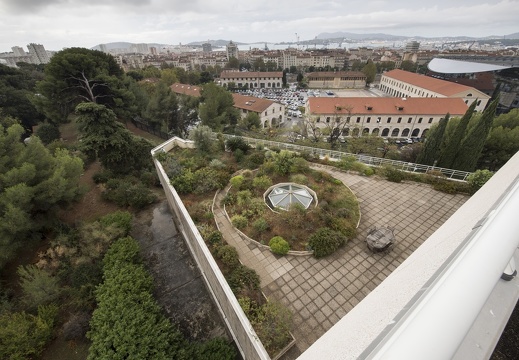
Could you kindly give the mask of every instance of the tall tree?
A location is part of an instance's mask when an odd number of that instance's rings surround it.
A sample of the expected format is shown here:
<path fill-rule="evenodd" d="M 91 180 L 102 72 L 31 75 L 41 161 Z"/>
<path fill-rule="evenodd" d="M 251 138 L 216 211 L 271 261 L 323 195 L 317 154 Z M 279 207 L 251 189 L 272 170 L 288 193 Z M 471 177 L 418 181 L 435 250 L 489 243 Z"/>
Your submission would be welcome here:
<path fill-rule="evenodd" d="M 152 145 L 147 141 L 134 136 L 120 123 L 116 121 L 116 116 L 114 112 L 103 105 L 91 103 L 82 103 L 77 106 L 76 111 L 78 115 L 77 121 L 80 125 L 81 141 L 81 145 L 82 151 L 88 155 L 91 159 L 99 158 L 103 166 L 108 169 L 120 174 L 126 174 L 149 167 L 151 163 L 151 157 L 150 152 Z"/>
<path fill-rule="evenodd" d="M 91 102 L 104 105 L 115 111 L 120 115 L 128 115 L 128 111 L 133 109 L 133 96 L 124 83 L 125 74 L 112 56 L 99 51 L 80 48 L 69 48 L 55 54 L 45 68 L 45 79 L 37 84 L 37 90 L 39 96 L 35 97 L 34 102 L 50 121 L 58 123 L 66 121 L 69 114 L 73 112 L 76 105 L 82 102 Z"/>
<path fill-rule="evenodd" d="M 445 147 L 442 151 L 439 158 L 437 166 L 445 168 L 451 168 L 454 160 L 456 157 L 465 134 L 468 124 L 474 113 L 475 108 L 477 104 L 477 100 L 475 100 L 469 107 L 461 119 L 459 123 L 456 127 L 452 135 L 447 139 Z"/>
<path fill-rule="evenodd" d="M 147 107 L 146 116 L 151 125 L 157 128 L 161 128 L 164 132 L 168 133 L 172 130 L 178 128 L 177 124 L 178 116 L 178 102 L 176 96 L 166 84 L 161 81 L 156 86 L 155 92 L 150 99 Z"/>
<path fill-rule="evenodd" d="M 375 80 L 375 75 L 376 77 L 377 70 L 376 66 L 370 58 L 367 63 L 362 69 L 362 72 L 365 74 L 366 78 L 366 84 L 370 84 L 371 83 Z"/>
<path fill-rule="evenodd" d="M 234 101 L 230 92 L 214 83 L 209 83 L 204 85 L 203 86 L 201 92 L 201 103 L 199 111 L 199 115 L 203 125 L 206 125 L 216 131 L 221 131 L 226 126 L 235 126 L 240 116 L 238 110 L 234 106 Z"/>
<path fill-rule="evenodd" d="M 17 250 L 29 241 L 38 237 L 38 233 L 47 220 L 53 215 L 53 211 L 58 205 L 68 203 L 76 199 L 79 193 L 78 183 L 83 169 L 83 162 L 77 157 L 71 156 L 66 149 L 58 149 L 54 156 L 41 142 L 38 137 L 32 137 L 26 146 L 20 140 L 23 129 L 20 125 L 16 124 L 11 126 L 6 130 L 0 125 L 0 268 L 9 260 L 13 258 Z"/>
<path fill-rule="evenodd" d="M 465 171 L 474 171 L 490 131 L 495 116 L 495 112 L 500 98 L 496 98 L 484 111 L 479 121 L 478 122 L 467 135 L 462 142 L 459 150 L 452 164 L 452 168 Z"/>
<path fill-rule="evenodd" d="M 447 114 L 444 118 L 442 118 L 435 129 L 432 129 L 426 139 L 425 144 L 423 148 L 417 159 L 417 162 L 422 164 L 429 165 L 434 165 L 440 155 L 441 147 L 444 137 L 445 130 L 449 119 L 451 114 Z"/>

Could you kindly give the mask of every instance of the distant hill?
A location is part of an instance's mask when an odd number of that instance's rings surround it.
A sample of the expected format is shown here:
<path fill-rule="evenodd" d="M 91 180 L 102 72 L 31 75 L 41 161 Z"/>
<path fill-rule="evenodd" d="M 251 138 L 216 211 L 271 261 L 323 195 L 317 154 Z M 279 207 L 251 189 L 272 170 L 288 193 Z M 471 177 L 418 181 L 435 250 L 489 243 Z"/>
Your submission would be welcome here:
<path fill-rule="evenodd" d="M 221 39 L 217 40 L 213 40 L 201 41 L 191 42 L 186 45 L 200 46 L 205 43 L 209 43 L 213 46 L 220 47 L 227 46 L 225 45 L 229 44 L 230 40 L 226 40 Z M 243 45 L 248 44 L 234 41 L 232 42 L 238 45 Z"/>
<path fill-rule="evenodd" d="M 402 36 L 398 36 L 380 33 L 359 34 L 347 32 L 335 32 L 333 33 L 321 33 L 315 38 L 320 39 L 334 39 L 343 38 L 355 40 L 387 40 L 391 41 L 396 40 L 404 40 L 411 37 Z"/>
<path fill-rule="evenodd" d="M 375 33 L 361 34 L 346 32 L 335 32 L 331 33 L 321 33 L 316 36 L 316 39 L 321 40 L 342 39 L 361 40 L 359 41 L 370 40 L 376 40 L 399 41 L 410 39 L 437 39 L 449 41 L 472 41 L 482 39 L 498 39 L 502 38 L 509 39 L 519 39 L 519 32 L 503 36 L 494 35 L 483 37 L 454 36 L 432 37 L 410 36 L 399 36 L 381 33 Z"/>

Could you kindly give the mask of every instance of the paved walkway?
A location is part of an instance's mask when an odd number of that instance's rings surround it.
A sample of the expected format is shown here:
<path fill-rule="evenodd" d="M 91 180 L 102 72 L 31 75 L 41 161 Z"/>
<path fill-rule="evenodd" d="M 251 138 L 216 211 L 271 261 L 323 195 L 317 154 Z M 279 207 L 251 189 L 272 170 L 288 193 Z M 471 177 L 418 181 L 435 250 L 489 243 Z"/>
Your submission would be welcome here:
<path fill-rule="evenodd" d="M 241 262 L 257 271 L 261 279 L 262 290 L 269 297 L 277 299 L 289 307 L 294 315 L 293 320 L 293 333 L 296 339 L 296 345 L 282 358 L 287 360 L 296 358 L 357 304 L 379 284 L 461 206 L 469 197 L 462 195 L 450 195 L 433 190 L 430 186 L 417 183 L 393 183 L 373 177 L 366 177 L 337 171 L 330 167 L 320 167 L 351 188 L 359 199 L 361 210 L 361 220 L 357 237 L 349 241 L 346 246 L 335 253 L 323 259 L 316 259 L 311 256 L 292 256 L 276 257 L 267 249 L 261 249 L 241 238 L 229 222 L 222 208 L 216 206 L 214 212 L 216 221 L 227 242 L 238 250 Z M 386 254 L 374 254 L 369 251 L 364 241 L 368 230 L 375 226 L 388 226 L 394 229 L 396 241 L 392 250 Z M 225 194 L 220 193 L 217 198 L 217 206 Z"/>

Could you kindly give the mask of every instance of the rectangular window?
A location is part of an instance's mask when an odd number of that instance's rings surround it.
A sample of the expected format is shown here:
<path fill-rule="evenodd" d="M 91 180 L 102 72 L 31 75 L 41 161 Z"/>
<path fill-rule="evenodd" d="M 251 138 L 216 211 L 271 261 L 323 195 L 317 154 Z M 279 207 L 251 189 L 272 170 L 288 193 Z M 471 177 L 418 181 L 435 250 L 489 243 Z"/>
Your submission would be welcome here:
<path fill-rule="evenodd" d="M 267 116 L 268 115 L 266 110 L 265 112 L 265 116 Z"/>
<path fill-rule="evenodd" d="M 371 117 L 368 117 L 366 121 L 368 123 L 370 123 Z"/>
<path fill-rule="evenodd" d="M 432 123 L 433 122 L 433 118 L 432 117 L 430 118 L 429 119 L 428 123 Z"/>
<path fill-rule="evenodd" d="M 418 123 L 422 123 L 423 118 L 419 118 L 418 121 Z"/>
<path fill-rule="evenodd" d="M 348 116 L 346 120 L 347 123 L 350 123 L 350 117 Z"/>
<path fill-rule="evenodd" d="M 360 123 L 361 119 L 360 117 L 357 117 L 356 122 L 359 123 Z"/>
<path fill-rule="evenodd" d="M 409 123 L 413 122 L 412 121 L 412 117 L 409 117 L 408 122 Z"/>
<path fill-rule="evenodd" d="M 391 117 L 388 117 L 387 122 L 387 123 L 391 123 Z"/>
<path fill-rule="evenodd" d="M 397 123 L 401 123 L 402 117 L 399 117 L 397 121 Z"/>
<path fill-rule="evenodd" d="M 327 123 L 331 122 L 330 121 L 330 117 L 327 117 L 326 120 Z"/>
<path fill-rule="evenodd" d="M 320 122 L 320 117 L 317 117 L 316 120 L 316 122 Z"/>

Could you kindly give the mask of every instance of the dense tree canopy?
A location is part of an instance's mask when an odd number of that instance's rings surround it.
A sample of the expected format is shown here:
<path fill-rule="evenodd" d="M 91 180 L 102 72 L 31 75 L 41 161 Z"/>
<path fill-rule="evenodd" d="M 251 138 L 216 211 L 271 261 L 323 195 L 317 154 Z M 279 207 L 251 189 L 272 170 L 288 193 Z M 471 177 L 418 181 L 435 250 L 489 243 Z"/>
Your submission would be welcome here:
<path fill-rule="evenodd" d="M 31 100 L 34 96 L 34 89 L 36 81 L 42 78 L 43 73 L 29 67 L 22 69 L 14 69 L 0 64 L 0 108 L 5 116 L 11 116 L 20 120 L 25 129 L 29 129 L 43 119 L 42 115 L 37 111 Z"/>
<path fill-rule="evenodd" d="M 92 159 L 99 158 L 103 166 L 107 169 L 119 174 L 128 174 L 136 170 L 140 170 L 148 167 L 152 165 L 150 152 L 152 145 L 147 140 L 133 136 L 122 124 L 116 121 L 116 116 L 114 112 L 103 105 L 92 103 L 82 103 L 77 106 L 76 111 L 78 115 L 78 123 L 80 124 L 81 142 L 81 149 L 85 153 Z"/>
<path fill-rule="evenodd" d="M 234 101 L 230 92 L 214 83 L 209 83 L 202 86 L 199 114 L 203 124 L 208 126 L 216 131 L 221 131 L 226 126 L 236 124 L 240 116 L 238 110 L 234 106 Z"/>
<path fill-rule="evenodd" d="M 362 72 L 366 75 L 366 83 L 368 84 L 372 83 L 375 79 L 376 74 L 377 72 L 377 68 L 375 64 L 374 64 L 372 60 L 368 60 L 367 64 L 362 68 Z"/>
<path fill-rule="evenodd" d="M 424 146 L 417 159 L 417 162 L 422 164 L 429 165 L 435 165 L 435 163 L 438 159 L 441 153 L 442 146 L 445 142 L 444 137 L 446 127 L 450 117 L 450 114 L 446 114 L 445 118 L 442 118 L 437 126 L 432 129 L 427 135 L 426 141 Z"/>
<path fill-rule="evenodd" d="M 66 150 L 60 149 L 53 155 L 41 142 L 37 137 L 32 137 L 30 142 L 26 146 L 20 141 L 23 128 L 19 125 L 13 125 L 6 130 L 0 125 L 0 268 L 13 257 L 15 251 L 21 247 L 33 236 L 37 236 L 51 210 L 57 205 L 70 202 L 77 198 L 79 191 L 78 185 L 83 166 L 81 159 L 73 156 Z"/>
<path fill-rule="evenodd" d="M 120 116 L 127 117 L 135 110 L 133 106 L 134 96 L 129 89 L 130 84 L 133 79 L 124 75 L 123 71 L 112 56 L 99 51 L 82 48 L 69 48 L 55 54 L 45 68 L 45 79 L 37 84 L 37 90 L 39 95 L 34 102 L 50 121 L 58 123 L 66 121 L 68 116 L 80 102 L 91 102 L 104 105 L 115 111 Z"/>

